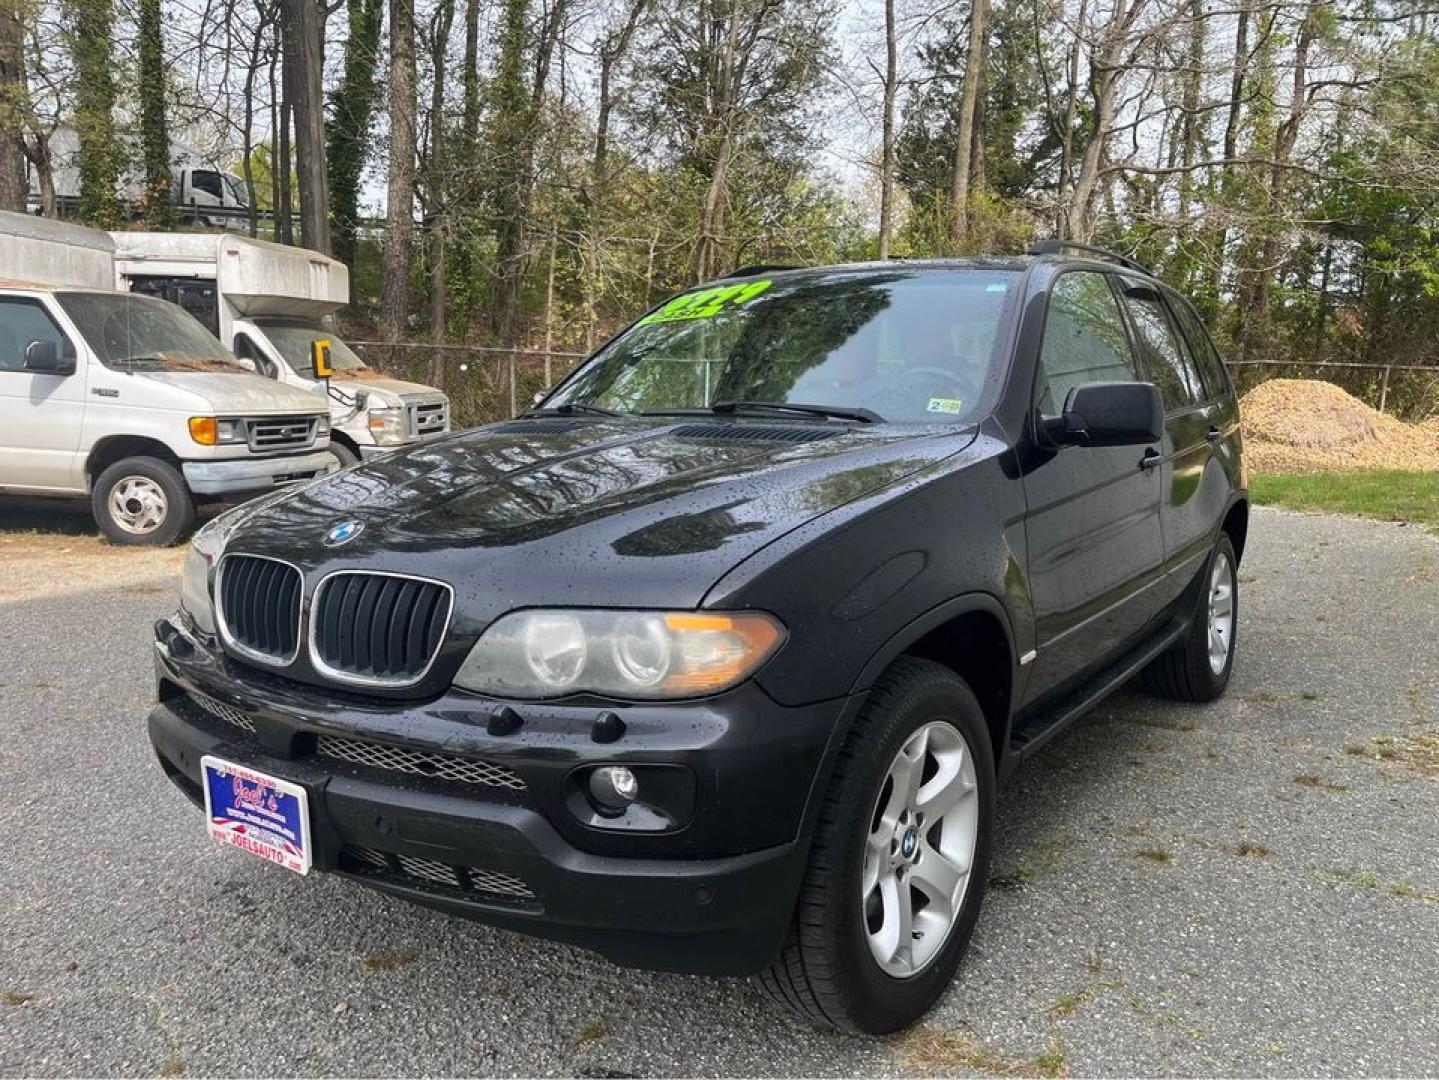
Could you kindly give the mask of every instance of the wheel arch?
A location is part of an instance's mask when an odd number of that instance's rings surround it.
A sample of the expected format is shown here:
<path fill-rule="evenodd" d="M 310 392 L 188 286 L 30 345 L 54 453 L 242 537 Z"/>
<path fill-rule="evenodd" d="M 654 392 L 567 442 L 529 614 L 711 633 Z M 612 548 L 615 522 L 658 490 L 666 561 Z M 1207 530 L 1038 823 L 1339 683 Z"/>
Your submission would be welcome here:
<path fill-rule="evenodd" d="M 1009 616 L 1001 602 L 989 593 L 967 593 L 931 609 L 890 638 L 869 660 L 854 683 L 854 691 L 867 690 L 886 668 L 902 655 L 920 656 L 948 667 L 967 682 L 983 709 L 991 738 L 996 773 L 1000 772 L 1008 742 L 1012 705 L 1016 699 L 1019 668 Z"/>
<path fill-rule="evenodd" d="M 1228 535 L 1234 548 L 1236 566 L 1242 561 L 1249 524 L 1249 501 L 1242 493 L 1232 501 L 1222 520 L 1220 531 Z"/>
<path fill-rule="evenodd" d="M 182 462 L 166 444 L 156 439 L 135 435 L 113 435 L 99 439 L 89 453 L 85 463 L 86 491 L 92 490 L 95 482 L 105 469 L 122 460 L 134 457 L 151 457 L 164 461 L 178 469 L 182 469 Z"/>

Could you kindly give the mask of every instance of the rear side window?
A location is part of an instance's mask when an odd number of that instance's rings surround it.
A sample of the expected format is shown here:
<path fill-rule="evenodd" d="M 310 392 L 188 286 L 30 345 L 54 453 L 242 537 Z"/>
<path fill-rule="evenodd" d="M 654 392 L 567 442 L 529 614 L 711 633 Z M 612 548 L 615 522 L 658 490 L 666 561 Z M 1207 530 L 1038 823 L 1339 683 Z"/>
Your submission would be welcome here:
<path fill-rule="evenodd" d="M 1115 296 L 1106 275 L 1090 271 L 1071 271 L 1060 276 L 1051 289 L 1047 310 L 1041 354 L 1041 377 L 1047 380 L 1050 401 L 1043 406 L 1046 412 L 1054 412 L 1061 408 L 1070 390 L 1085 383 L 1105 381 L 1139 381 L 1136 365 Z"/>
<path fill-rule="evenodd" d="M 26 348 L 32 341 L 49 341 L 55 343 L 60 357 L 74 356 L 74 351 L 66 337 L 39 302 L 16 298 L 0 300 L 0 371 L 23 371 Z"/>
<path fill-rule="evenodd" d="M 1144 369 L 1159 388 L 1167 409 L 1174 411 L 1201 402 L 1206 396 L 1199 374 L 1186 350 L 1181 347 L 1161 296 L 1150 286 L 1138 283 L 1126 283 L 1123 290 Z"/>
<path fill-rule="evenodd" d="M 1189 352 L 1198 368 L 1209 399 L 1229 393 L 1230 385 L 1222 360 L 1193 308 L 1184 301 L 1170 297 L 1170 308 L 1175 314 L 1182 332 L 1190 347 Z"/>

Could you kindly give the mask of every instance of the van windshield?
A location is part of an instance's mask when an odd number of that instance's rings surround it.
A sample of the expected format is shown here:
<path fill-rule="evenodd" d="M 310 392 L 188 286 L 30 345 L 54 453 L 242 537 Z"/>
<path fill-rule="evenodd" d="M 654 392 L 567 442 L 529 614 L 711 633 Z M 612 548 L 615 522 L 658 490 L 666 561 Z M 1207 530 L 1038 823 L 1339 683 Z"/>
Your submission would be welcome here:
<path fill-rule="evenodd" d="M 594 356 L 543 403 L 545 408 L 569 407 L 657 413 L 709 409 L 724 403 L 813 406 L 866 412 L 885 420 L 903 423 L 950 423 L 970 419 L 1001 371 L 1005 321 L 1017 291 L 1019 272 L 992 268 L 921 270 L 898 267 L 870 272 L 845 271 L 711 285 L 679 296 L 647 315 Z"/>
<path fill-rule="evenodd" d="M 319 322 L 300 319 L 255 319 L 256 325 L 262 329 L 271 343 L 297 375 L 307 378 L 313 377 L 310 348 L 315 340 L 326 340 L 331 343 L 330 360 L 335 379 L 365 378 L 371 371 L 352 349 Z"/>
<path fill-rule="evenodd" d="M 236 361 L 232 354 L 192 316 L 173 303 L 131 293 L 57 292 L 58 301 L 76 325 L 83 337 L 105 366 L 113 369 L 159 371 L 196 371 L 243 374 L 252 370 Z"/>

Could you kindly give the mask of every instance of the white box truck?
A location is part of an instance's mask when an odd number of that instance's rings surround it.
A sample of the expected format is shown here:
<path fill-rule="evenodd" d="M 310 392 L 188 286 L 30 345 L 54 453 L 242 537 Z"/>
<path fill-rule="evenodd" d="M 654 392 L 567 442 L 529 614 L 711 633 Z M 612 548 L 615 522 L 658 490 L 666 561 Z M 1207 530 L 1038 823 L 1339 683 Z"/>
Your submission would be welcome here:
<path fill-rule="evenodd" d="M 0 493 L 89 498 L 96 521 L 110 539 L 120 544 L 166 544 L 177 540 L 192 522 L 195 500 L 250 495 L 331 472 L 338 466 L 329 449 L 329 413 L 311 393 L 265 379 L 240 362 L 194 319 L 172 304 L 115 290 L 114 241 L 104 232 L 19 214 L 0 213 L 0 420 Z"/>
<path fill-rule="evenodd" d="M 308 250 L 228 234 L 132 232 L 115 232 L 117 287 L 173 301 L 194 315 L 240 358 L 252 362 L 260 373 L 285 384 L 327 396 L 332 422 L 331 450 L 344 465 L 450 430 L 449 400 L 442 392 L 426 386 L 385 377 L 369 368 L 328 326 L 329 318 L 349 301 L 349 274 L 345 264 Z M 328 340 L 332 373 L 327 379 L 317 376 L 312 363 L 313 343 Z"/>

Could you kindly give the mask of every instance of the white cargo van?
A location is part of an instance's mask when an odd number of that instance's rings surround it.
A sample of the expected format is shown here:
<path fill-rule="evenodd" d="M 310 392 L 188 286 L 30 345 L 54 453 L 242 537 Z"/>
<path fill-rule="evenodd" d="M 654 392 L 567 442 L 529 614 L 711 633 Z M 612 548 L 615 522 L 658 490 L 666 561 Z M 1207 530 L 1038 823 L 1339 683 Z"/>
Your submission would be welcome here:
<path fill-rule="evenodd" d="M 137 232 L 115 232 L 117 287 L 173 301 L 192 313 L 240 358 L 253 362 L 261 373 L 286 384 L 325 394 L 331 406 L 332 450 L 343 465 L 450 430 L 449 401 L 442 392 L 425 386 L 384 377 L 368 367 L 327 325 L 328 318 L 349 301 L 349 273 L 344 264 L 312 251 L 231 235 Z M 319 378 L 312 365 L 312 344 L 328 340 L 332 375 Z"/>
<path fill-rule="evenodd" d="M 311 393 L 264 379 L 239 361 L 194 319 L 172 304 L 115 290 L 114 243 L 106 233 L 20 214 L 0 213 L 0 356 L 0 493 L 90 498 L 96 521 L 111 540 L 124 544 L 165 544 L 175 541 L 191 523 L 196 499 L 249 495 L 333 471 L 338 465 L 329 451 L 329 414 Z"/>

